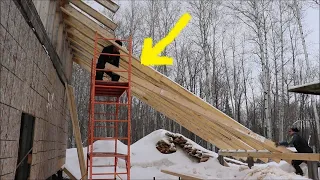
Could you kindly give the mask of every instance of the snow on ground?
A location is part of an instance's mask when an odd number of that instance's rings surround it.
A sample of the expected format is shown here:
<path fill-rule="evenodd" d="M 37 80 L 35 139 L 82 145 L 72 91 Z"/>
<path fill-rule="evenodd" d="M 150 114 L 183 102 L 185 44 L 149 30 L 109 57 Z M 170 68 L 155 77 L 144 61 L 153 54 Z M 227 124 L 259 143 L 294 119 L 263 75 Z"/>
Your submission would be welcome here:
<path fill-rule="evenodd" d="M 194 142 L 188 139 L 188 143 L 192 143 L 193 147 L 207 152 L 214 157 L 209 159 L 207 162 L 198 163 L 184 152 L 181 148 L 177 147 L 177 152 L 170 154 L 161 154 L 156 148 L 156 143 L 160 140 L 168 138 L 164 133 L 169 132 L 161 129 L 153 132 L 131 145 L 131 179 L 151 179 L 154 177 L 157 179 L 178 179 L 177 177 L 160 172 L 163 169 L 186 174 L 190 174 L 205 179 L 276 179 L 308 179 L 308 178 L 296 175 L 295 175 L 293 167 L 284 161 L 279 163 L 272 162 L 265 164 L 256 164 L 250 170 L 245 163 L 234 160 L 233 161 L 244 165 L 238 165 L 229 163 L 230 167 L 225 167 L 219 164 L 216 153 L 208 150 L 200 146 Z M 66 162 L 65 167 L 78 179 L 82 178 L 79 168 L 77 152 L 76 148 L 67 149 L 66 158 Z M 109 151 L 113 153 L 115 144 L 114 141 L 96 141 L 93 146 L 95 152 L 102 152 Z M 112 165 L 114 162 L 114 158 L 94 158 L 93 165 Z M 118 140 L 117 145 L 118 153 L 127 153 L 127 146 Z M 101 172 L 113 172 L 114 168 L 98 167 L 93 168 L 94 173 Z M 120 172 L 125 172 L 125 164 L 123 160 L 119 160 L 117 169 L 118 168 Z M 307 168 L 304 162 L 301 166 L 307 177 Z M 85 157 L 87 153 L 87 148 L 83 148 Z M 108 178 L 105 176 L 101 176 L 98 178 Z M 125 179 L 125 175 L 121 177 Z"/>

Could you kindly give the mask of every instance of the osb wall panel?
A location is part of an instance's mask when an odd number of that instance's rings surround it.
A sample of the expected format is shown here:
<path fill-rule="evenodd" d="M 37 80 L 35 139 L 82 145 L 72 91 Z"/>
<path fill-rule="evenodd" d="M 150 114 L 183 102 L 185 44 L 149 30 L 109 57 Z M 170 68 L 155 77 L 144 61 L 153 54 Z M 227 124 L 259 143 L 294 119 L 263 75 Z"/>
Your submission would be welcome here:
<path fill-rule="evenodd" d="M 66 112 L 67 105 L 64 86 L 59 79 L 52 63 L 45 50 L 39 42 L 31 28 L 30 28 L 12 0 L 0 0 L 0 85 L 0 179 L 14 179 L 15 170 L 18 163 L 17 159 L 19 144 L 19 139 L 21 120 L 21 116 L 23 112 L 31 114 L 35 117 L 35 125 L 33 147 L 32 153 L 33 157 L 30 178 L 33 179 L 45 179 L 59 170 L 58 163 L 60 159 L 65 157 L 65 151 L 67 147 L 67 122 L 70 118 Z"/>

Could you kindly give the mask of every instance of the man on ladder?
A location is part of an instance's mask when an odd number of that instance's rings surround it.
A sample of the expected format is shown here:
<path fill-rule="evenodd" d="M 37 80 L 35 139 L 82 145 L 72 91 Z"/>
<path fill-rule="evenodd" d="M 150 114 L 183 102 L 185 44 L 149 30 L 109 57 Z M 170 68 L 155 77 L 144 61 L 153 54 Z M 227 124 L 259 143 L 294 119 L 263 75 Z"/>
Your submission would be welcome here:
<path fill-rule="evenodd" d="M 107 62 L 117 67 L 119 67 L 119 62 L 120 58 L 119 54 L 120 54 L 119 50 L 116 46 L 112 45 L 105 47 L 104 48 L 101 53 L 115 54 L 113 56 L 111 55 L 107 55 L 101 54 L 99 57 L 96 67 L 98 69 L 104 69 L 105 67 L 106 62 Z M 112 81 L 119 81 L 120 77 L 119 75 L 112 72 L 108 72 L 96 70 L 96 80 L 103 80 L 103 74 L 105 73 L 111 77 Z M 121 46 L 122 46 L 122 42 L 118 40 L 114 41 Z"/>

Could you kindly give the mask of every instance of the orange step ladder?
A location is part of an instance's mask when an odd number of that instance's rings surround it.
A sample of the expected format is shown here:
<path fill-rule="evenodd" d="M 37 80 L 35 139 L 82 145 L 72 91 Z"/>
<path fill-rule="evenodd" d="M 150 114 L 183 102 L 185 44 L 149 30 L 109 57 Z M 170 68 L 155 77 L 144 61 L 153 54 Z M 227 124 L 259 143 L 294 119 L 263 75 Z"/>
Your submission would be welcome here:
<path fill-rule="evenodd" d="M 88 138 L 87 165 L 88 179 L 126 179 L 130 180 L 130 155 L 131 133 L 131 73 L 132 51 L 132 40 L 131 36 L 128 40 L 114 39 L 108 39 L 101 36 L 96 32 L 95 38 L 94 55 L 91 68 L 91 80 L 90 99 L 88 129 Z M 118 71 L 114 70 L 111 72 L 127 72 L 128 74 L 126 81 L 122 82 L 95 80 L 96 70 L 110 72 L 104 69 L 96 69 L 97 60 L 100 54 L 114 56 L 124 56 L 128 57 L 129 63 L 126 71 Z M 107 41 L 109 40 L 115 41 L 117 40 L 127 42 L 129 54 L 110 54 L 98 52 L 98 43 L 102 41 Z M 101 146 L 98 153 L 95 151 L 94 142 L 98 140 L 109 141 L 114 141 L 114 148 L 104 149 L 101 152 Z M 119 152 L 117 142 L 120 140 L 124 140 L 127 144 L 127 153 Z M 96 132 L 101 128 L 112 133 L 112 137 L 97 137 Z M 104 162 L 103 160 L 113 158 L 113 164 L 93 164 L 98 158 L 103 159 L 98 162 Z M 119 171 L 118 164 L 120 158 L 125 161 L 125 171 Z M 119 137 L 119 128 L 121 122 L 123 126 L 121 130 L 127 129 L 127 132 L 121 134 L 128 134 L 124 137 Z M 126 111 L 127 117 L 119 119 L 120 111 L 124 111 Z M 100 100 L 104 98 L 108 100 Z M 126 178 L 122 177 L 126 174 Z"/>

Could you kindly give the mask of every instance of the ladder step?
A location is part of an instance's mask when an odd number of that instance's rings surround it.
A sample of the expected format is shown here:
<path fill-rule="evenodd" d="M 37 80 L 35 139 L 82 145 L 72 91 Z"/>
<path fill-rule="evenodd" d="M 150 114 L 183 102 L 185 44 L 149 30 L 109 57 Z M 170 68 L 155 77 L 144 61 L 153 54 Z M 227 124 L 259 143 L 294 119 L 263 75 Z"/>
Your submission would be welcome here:
<path fill-rule="evenodd" d="M 96 128 L 115 128 L 115 126 L 93 126 Z"/>
<path fill-rule="evenodd" d="M 129 174 L 125 172 L 121 173 L 92 173 L 92 175 L 114 175 L 125 174 Z"/>
<path fill-rule="evenodd" d="M 128 137 L 117 137 L 119 138 L 111 137 L 93 137 L 94 140 L 128 140 Z"/>
<path fill-rule="evenodd" d="M 91 167 L 114 167 L 116 165 L 94 165 Z M 88 166 L 90 166 L 89 163 Z"/>
<path fill-rule="evenodd" d="M 119 54 L 105 53 L 100 53 L 98 54 L 103 55 L 116 56 L 125 57 L 129 57 L 129 55 L 127 54 Z"/>
<path fill-rule="evenodd" d="M 94 120 L 94 122 L 128 122 L 128 120 Z"/>
<path fill-rule="evenodd" d="M 99 112 L 95 112 L 94 114 L 104 115 L 108 115 L 115 116 L 116 114 L 115 113 L 111 113 Z"/>
<path fill-rule="evenodd" d="M 127 89 L 130 87 L 120 86 L 113 86 L 99 85 L 94 85 L 95 87 L 102 88 L 115 89 Z"/>
<path fill-rule="evenodd" d="M 88 158 L 90 158 L 90 154 L 91 154 L 92 157 L 115 157 L 123 159 L 127 158 L 128 156 L 129 155 L 125 154 L 110 152 L 93 152 L 93 153 L 89 153 L 87 154 Z"/>
<path fill-rule="evenodd" d="M 130 105 L 130 103 L 119 103 L 107 101 L 94 101 L 94 104 L 103 104 L 116 105 Z"/>
<path fill-rule="evenodd" d="M 129 72 L 126 70 L 118 70 L 104 69 L 100 69 L 96 68 L 97 71 L 112 72 Z"/>

